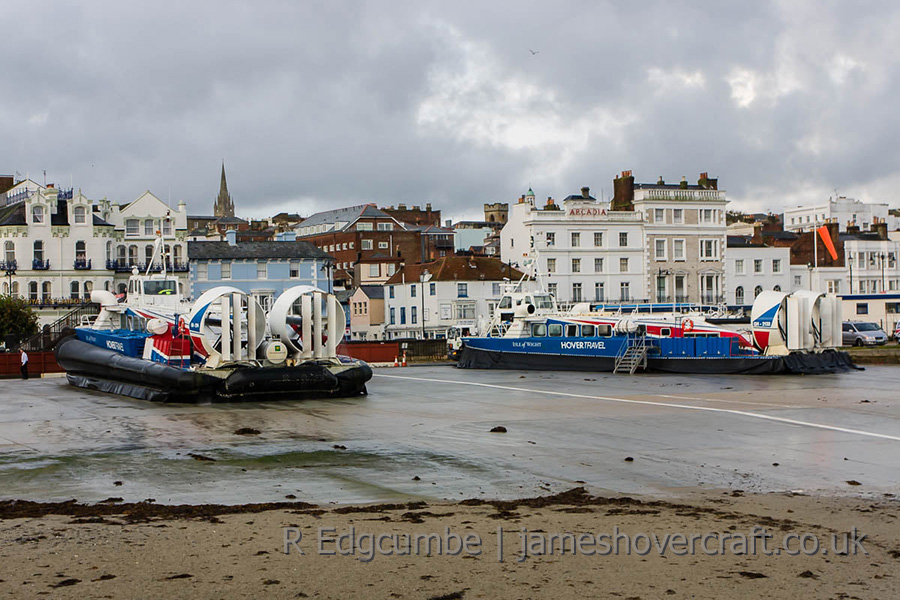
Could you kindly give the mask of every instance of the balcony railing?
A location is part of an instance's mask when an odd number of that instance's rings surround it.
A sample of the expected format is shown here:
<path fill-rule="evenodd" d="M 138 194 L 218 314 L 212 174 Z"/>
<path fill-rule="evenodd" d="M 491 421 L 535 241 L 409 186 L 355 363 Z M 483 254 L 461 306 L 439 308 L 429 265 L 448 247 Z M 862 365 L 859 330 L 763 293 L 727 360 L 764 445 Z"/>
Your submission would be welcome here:
<path fill-rule="evenodd" d="M 725 302 L 725 296 L 721 295 L 705 294 L 701 294 L 701 304 L 719 304 Z"/>
<path fill-rule="evenodd" d="M 0 270 L 7 271 L 7 272 L 12 271 L 16 271 L 18 267 L 17 262 L 15 259 L 7 261 L 0 261 Z"/>
<path fill-rule="evenodd" d="M 130 272 L 134 266 L 142 273 L 147 271 L 147 263 L 139 263 L 121 259 L 115 260 L 106 260 L 106 269 L 115 271 L 121 273 Z M 175 262 L 166 261 L 165 265 L 168 272 L 187 272 L 189 269 L 189 265 L 181 261 L 173 261 Z M 150 267 L 150 272 L 162 272 L 162 263 L 153 263 Z"/>
<path fill-rule="evenodd" d="M 76 259 L 74 262 L 74 269 L 79 270 L 90 270 L 92 267 L 92 259 Z"/>
<path fill-rule="evenodd" d="M 32 266 L 32 270 L 49 270 L 50 266 L 50 262 L 48 258 L 48 260 L 33 259 Z"/>

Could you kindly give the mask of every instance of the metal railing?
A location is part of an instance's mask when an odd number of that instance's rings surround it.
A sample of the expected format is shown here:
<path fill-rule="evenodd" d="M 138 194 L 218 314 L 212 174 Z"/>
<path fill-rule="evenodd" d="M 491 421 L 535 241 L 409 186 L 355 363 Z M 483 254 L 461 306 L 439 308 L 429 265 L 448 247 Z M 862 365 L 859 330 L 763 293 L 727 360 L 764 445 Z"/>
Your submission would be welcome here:
<path fill-rule="evenodd" d="M 32 270 L 49 270 L 50 266 L 50 260 L 33 259 L 32 264 Z"/>
<path fill-rule="evenodd" d="M 74 328 L 82 323 L 82 318 L 97 315 L 100 309 L 97 304 L 86 302 L 52 323 L 43 327 L 39 333 L 24 341 L 18 346 L 28 352 L 51 351 L 60 339 L 73 333 Z"/>
<path fill-rule="evenodd" d="M 122 259 L 106 260 L 106 269 L 122 273 L 131 271 L 132 267 L 137 267 L 139 271 L 143 273 L 147 271 L 147 263 L 140 263 Z M 187 263 L 180 261 L 170 262 L 166 261 L 166 270 L 170 272 L 186 272 L 190 269 Z M 153 263 L 150 268 L 150 272 L 161 272 L 162 268 L 162 263 Z"/>
<path fill-rule="evenodd" d="M 18 262 L 14 259 L 6 261 L 0 261 L 0 270 L 7 271 L 16 271 L 18 267 L 17 263 Z"/>
<path fill-rule="evenodd" d="M 92 259 L 76 259 L 73 264 L 74 269 L 79 270 L 90 270 L 92 267 Z"/>

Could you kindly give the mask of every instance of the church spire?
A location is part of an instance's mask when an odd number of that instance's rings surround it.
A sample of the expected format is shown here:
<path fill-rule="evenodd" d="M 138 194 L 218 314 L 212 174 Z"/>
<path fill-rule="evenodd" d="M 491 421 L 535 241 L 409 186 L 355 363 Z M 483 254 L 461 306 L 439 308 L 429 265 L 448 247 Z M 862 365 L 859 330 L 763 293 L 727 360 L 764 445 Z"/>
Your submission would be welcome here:
<path fill-rule="evenodd" d="M 219 194 L 214 205 L 214 216 L 218 217 L 229 216 L 234 217 L 234 205 L 231 197 L 227 189 L 226 175 L 225 174 L 224 160 L 223 159 L 222 167 L 220 189 Z"/>

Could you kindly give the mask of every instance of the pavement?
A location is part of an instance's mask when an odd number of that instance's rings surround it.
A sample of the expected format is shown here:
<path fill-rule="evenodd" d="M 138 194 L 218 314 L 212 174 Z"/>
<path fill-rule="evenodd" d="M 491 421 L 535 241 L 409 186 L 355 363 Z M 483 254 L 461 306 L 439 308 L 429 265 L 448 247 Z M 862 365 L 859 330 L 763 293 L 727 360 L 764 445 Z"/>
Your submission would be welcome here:
<path fill-rule="evenodd" d="M 557 492 L 584 484 L 594 494 L 612 493 L 675 496 L 687 489 L 708 488 L 765 492 L 790 490 L 816 494 L 877 495 L 900 492 L 900 366 L 873 366 L 864 371 L 818 376 L 692 376 L 460 370 L 447 365 L 376 369 L 367 396 L 353 399 L 205 405 L 163 405 L 74 388 L 58 378 L 0 382 L 0 499 L 99 501 L 114 496 L 132 502 L 151 498 L 160 503 L 220 503 L 267 502 L 293 498 L 318 504 L 376 502 L 404 499 L 512 498 Z M 506 433 L 490 432 L 501 425 Z"/>

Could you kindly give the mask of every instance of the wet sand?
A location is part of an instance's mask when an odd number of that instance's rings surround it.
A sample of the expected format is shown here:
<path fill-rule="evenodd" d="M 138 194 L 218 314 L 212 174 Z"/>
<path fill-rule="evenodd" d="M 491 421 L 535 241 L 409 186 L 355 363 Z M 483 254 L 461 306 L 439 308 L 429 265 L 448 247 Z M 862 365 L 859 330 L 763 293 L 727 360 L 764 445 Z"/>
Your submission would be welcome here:
<path fill-rule="evenodd" d="M 578 488 L 556 496 L 519 501 L 440 503 L 415 502 L 341 507 L 284 506 L 192 507 L 117 506 L 112 502 L 95 507 L 4 503 L 0 508 L 0 593 L 3 597 L 106 598 L 405 598 L 420 599 L 521 598 L 897 598 L 900 594 L 900 503 L 893 496 L 870 500 L 778 494 L 747 495 L 734 491 L 686 491 L 680 501 L 593 496 Z M 324 540 L 348 533 L 352 526 L 359 540 L 365 534 L 451 534 L 479 537 L 480 547 L 469 537 L 465 550 L 450 556 L 457 547 L 420 544 L 412 556 L 367 554 L 370 545 L 357 542 L 355 555 L 337 553 L 337 545 L 325 541 L 320 555 L 316 540 L 322 527 Z M 663 540 L 666 534 L 751 534 L 757 526 L 774 535 L 765 548 L 744 546 L 745 554 L 708 555 L 699 544 L 697 554 L 677 555 L 687 547 L 671 545 L 661 554 L 657 546 L 645 555 L 640 532 Z M 618 555 L 593 556 L 589 545 L 566 546 L 567 552 L 522 557 L 522 528 L 528 529 L 532 551 L 555 533 L 591 534 L 619 531 L 635 536 L 631 556 L 620 541 Z M 815 534 L 827 554 L 790 556 L 773 554 L 786 534 Z M 832 551 L 830 536 L 855 529 L 868 536 L 843 556 Z M 504 562 L 498 562 L 498 528 L 504 528 Z M 705 547 L 715 554 L 732 542 L 710 541 Z M 285 552 L 285 526 L 291 539 L 301 538 Z M 380 547 L 391 551 L 390 537 Z M 837 550 L 845 549 L 838 534 Z M 407 549 L 397 536 L 400 551 Z"/>
<path fill-rule="evenodd" d="M 378 369 L 368 397 L 348 400 L 200 406 L 160 405 L 70 388 L 62 379 L 3 383 L 0 394 L 0 597 L 109 598 L 462 598 L 897 598 L 900 568 L 900 400 L 900 369 L 891 366 L 820 377 L 612 376 L 607 374 L 461 371 L 445 367 Z M 366 543 L 431 534 L 446 542 L 476 536 L 480 553 L 436 550 L 366 557 Z M 320 527 L 345 535 L 353 527 L 359 546 L 355 554 L 320 554 L 316 543 Z M 807 535 L 829 553 L 771 555 L 788 534 Z M 617 531 L 634 536 L 632 554 L 604 549 L 597 539 Z M 860 552 L 840 554 L 842 534 L 854 528 L 865 537 Z M 519 563 L 522 529 L 529 531 L 530 556 Z M 303 537 L 284 554 L 285 526 Z M 503 527 L 505 561 L 498 562 L 498 528 Z M 542 543 L 556 543 L 555 552 L 540 554 Z M 772 535 L 762 547 L 759 534 Z"/>
<path fill-rule="evenodd" d="M 334 401 L 298 401 L 201 406 L 156 404 L 73 388 L 60 379 L 4 382 L 0 390 L 0 499 L 96 502 L 115 495 L 135 503 L 150 497 L 167 504 L 274 502 L 289 494 L 312 504 L 389 502 L 407 499 L 454 500 L 471 497 L 512 498 L 557 493 L 583 484 L 594 492 L 666 496 L 693 487 L 730 488 L 759 492 L 798 490 L 830 494 L 894 492 L 900 487 L 900 367 L 872 367 L 863 372 L 810 377 L 640 375 L 631 377 L 606 374 L 460 370 L 436 366 L 377 370 L 367 397 Z M 864 484 L 853 490 L 843 482 L 853 479 Z M 505 426 L 507 433 L 490 433 L 495 426 Z"/>

